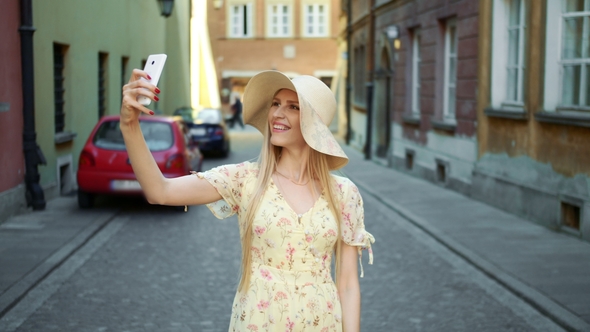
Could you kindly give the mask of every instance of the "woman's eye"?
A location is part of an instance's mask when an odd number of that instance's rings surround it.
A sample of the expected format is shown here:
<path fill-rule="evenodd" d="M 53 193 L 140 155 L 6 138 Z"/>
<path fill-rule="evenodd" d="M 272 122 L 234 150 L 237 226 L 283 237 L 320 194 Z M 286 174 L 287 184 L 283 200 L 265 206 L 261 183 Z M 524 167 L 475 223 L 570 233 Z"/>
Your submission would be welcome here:
<path fill-rule="evenodd" d="M 297 110 L 299 110 L 299 107 L 296 105 L 291 105 L 291 108 Z"/>
<path fill-rule="evenodd" d="M 280 106 L 280 104 L 278 102 L 274 101 L 273 101 L 271 105 L 272 106 Z"/>

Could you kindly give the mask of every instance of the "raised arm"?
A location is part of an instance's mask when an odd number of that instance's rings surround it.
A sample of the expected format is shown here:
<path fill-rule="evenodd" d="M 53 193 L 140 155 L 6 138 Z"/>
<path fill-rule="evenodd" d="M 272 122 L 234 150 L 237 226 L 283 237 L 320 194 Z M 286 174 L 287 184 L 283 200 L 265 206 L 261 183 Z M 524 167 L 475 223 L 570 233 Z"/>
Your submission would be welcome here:
<path fill-rule="evenodd" d="M 149 82 L 139 79 L 143 77 L 149 79 L 147 73 L 138 69 L 134 69 L 129 82 L 123 88 L 123 98 L 120 116 L 120 126 L 132 167 L 146 197 L 151 204 L 170 205 L 176 206 L 205 204 L 217 201 L 222 198 L 215 188 L 205 180 L 193 175 L 189 175 L 171 179 L 165 178 L 161 172 L 147 146 L 139 125 L 139 117 L 141 113 L 151 116 L 154 112 L 137 102 L 137 96 L 143 95 L 155 101 L 159 100 L 156 94 L 160 93 L 159 89 Z"/>

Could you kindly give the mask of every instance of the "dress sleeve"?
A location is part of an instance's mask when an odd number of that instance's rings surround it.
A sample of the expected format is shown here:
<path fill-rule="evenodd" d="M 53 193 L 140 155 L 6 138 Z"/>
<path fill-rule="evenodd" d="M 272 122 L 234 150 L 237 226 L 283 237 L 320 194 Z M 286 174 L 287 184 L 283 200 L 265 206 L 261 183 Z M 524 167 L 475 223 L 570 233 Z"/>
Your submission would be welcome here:
<path fill-rule="evenodd" d="M 358 189 L 350 180 L 346 180 L 343 184 L 338 184 L 343 195 L 343 201 L 341 202 L 342 220 L 341 232 L 343 241 L 348 245 L 358 247 L 359 259 L 361 270 L 361 278 L 364 274 L 362 263 L 362 251 L 367 249 L 369 257 L 369 264 L 373 264 L 373 254 L 371 246 L 375 241 L 374 236 L 365 230 L 363 201 Z"/>
<path fill-rule="evenodd" d="M 223 198 L 218 201 L 206 205 L 218 219 L 222 219 L 227 218 L 235 214 L 240 212 L 240 208 L 242 204 L 243 190 L 245 182 L 257 176 L 256 169 L 252 168 L 252 163 L 245 163 L 225 165 L 217 167 L 205 172 L 192 172 L 197 176 L 208 181 L 218 192 Z"/>

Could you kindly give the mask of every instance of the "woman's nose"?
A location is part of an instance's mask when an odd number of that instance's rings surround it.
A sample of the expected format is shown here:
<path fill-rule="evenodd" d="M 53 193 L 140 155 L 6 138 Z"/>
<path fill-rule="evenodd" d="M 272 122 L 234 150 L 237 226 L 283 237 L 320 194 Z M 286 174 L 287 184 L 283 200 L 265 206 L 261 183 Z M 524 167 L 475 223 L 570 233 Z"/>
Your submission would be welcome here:
<path fill-rule="evenodd" d="M 282 105 L 280 105 L 274 109 L 273 114 L 276 117 L 283 117 L 284 113 L 283 114 L 283 109 Z"/>

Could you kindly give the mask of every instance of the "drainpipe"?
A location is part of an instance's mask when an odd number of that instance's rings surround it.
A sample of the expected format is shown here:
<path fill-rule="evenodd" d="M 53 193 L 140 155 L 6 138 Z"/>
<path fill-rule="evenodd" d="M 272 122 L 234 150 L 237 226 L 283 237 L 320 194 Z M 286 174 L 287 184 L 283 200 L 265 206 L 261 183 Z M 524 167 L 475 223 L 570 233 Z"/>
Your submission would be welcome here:
<path fill-rule="evenodd" d="M 366 140 L 365 151 L 365 159 L 370 160 L 371 158 L 372 143 L 373 113 L 372 103 L 373 99 L 373 89 L 374 85 L 372 80 L 366 83 L 366 92 L 367 96 L 366 97 L 367 125 L 366 132 L 367 130 Z"/>
<path fill-rule="evenodd" d="M 19 30 L 21 37 L 21 55 L 22 77 L 23 103 L 24 133 L 23 131 L 23 145 L 25 160 L 25 177 L 27 205 L 33 207 L 33 210 L 41 210 L 45 209 L 46 203 L 43 190 L 39 184 L 40 176 L 37 167 L 38 164 L 46 165 L 45 157 L 36 142 L 34 102 L 34 73 L 33 50 L 33 33 L 37 30 L 33 27 L 32 20 L 32 0 L 21 0 L 21 26 Z"/>
<path fill-rule="evenodd" d="M 370 0 L 369 3 L 370 12 L 369 17 L 369 40 L 367 49 L 368 55 L 368 75 L 366 85 L 366 107 L 367 117 L 365 153 L 365 159 L 371 160 L 373 119 L 373 107 L 372 109 L 373 96 L 374 78 L 375 58 L 374 54 L 375 42 L 374 34 L 375 30 L 375 17 L 374 19 L 375 11 L 375 0 Z"/>
<path fill-rule="evenodd" d="M 352 47 L 352 0 L 348 0 L 347 3 L 347 65 L 346 88 L 346 117 L 347 121 L 346 128 L 346 135 L 345 137 L 346 145 L 350 145 L 351 133 L 351 94 L 352 90 L 351 75 Z"/>

